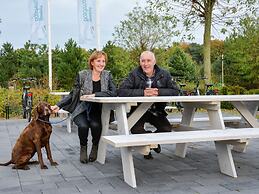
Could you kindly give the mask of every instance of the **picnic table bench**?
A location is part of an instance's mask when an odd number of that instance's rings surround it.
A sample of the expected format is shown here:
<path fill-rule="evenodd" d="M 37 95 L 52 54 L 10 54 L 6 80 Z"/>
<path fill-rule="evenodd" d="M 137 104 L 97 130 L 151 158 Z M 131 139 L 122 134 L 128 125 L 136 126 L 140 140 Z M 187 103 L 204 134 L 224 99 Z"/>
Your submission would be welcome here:
<path fill-rule="evenodd" d="M 133 159 L 132 153 L 135 151 L 141 152 L 143 154 L 148 154 L 151 148 L 155 147 L 154 143 L 155 144 L 169 144 L 186 143 L 203 142 L 214 141 L 220 169 L 221 173 L 228 175 L 232 177 L 237 177 L 237 173 L 235 168 L 234 161 L 232 156 L 230 144 L 234 144 L 236 141 L 231 140 L 238 140 L 244 138 L 259 138 L 259 128 L 242 128 L 238 129 L 227 129 L 192 131 L 173 132 L 159 133 L 135 134 L 127 135 L 105 136 L 101 137 L 103 142 L 110 144 L 115 147 L 121 149 L 121 154 L 123 170 L 124 178 L 125 182 L 131 186 L 135 188 L 136 186 L 136 182 Z"/>

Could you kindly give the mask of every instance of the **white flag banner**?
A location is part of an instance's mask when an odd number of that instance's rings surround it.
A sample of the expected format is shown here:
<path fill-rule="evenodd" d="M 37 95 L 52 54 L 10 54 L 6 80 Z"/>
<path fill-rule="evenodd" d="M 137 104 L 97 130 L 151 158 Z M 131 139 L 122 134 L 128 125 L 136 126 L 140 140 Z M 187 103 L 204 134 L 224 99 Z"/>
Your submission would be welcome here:
<path fill-rule="evenodd" d="M 31 25 L 31 35 L 30 39 L 32 43 L 39 43 L 37 44 L 47 43 L 47 6 L 48 0 L 29 0 L 29 6 Z"/>
<path fill-rule="evenodd" d="M 96 36 L 96 0 L 78 0 L 78 13 L 79 33 L 79 43 L 84 44 L 91 45 L 95 44 Z"/>
<path fill-rule="evenodd" d="M 2 29 L 2 19 L 0 17 L 0 39 L 1 41 Z"/>

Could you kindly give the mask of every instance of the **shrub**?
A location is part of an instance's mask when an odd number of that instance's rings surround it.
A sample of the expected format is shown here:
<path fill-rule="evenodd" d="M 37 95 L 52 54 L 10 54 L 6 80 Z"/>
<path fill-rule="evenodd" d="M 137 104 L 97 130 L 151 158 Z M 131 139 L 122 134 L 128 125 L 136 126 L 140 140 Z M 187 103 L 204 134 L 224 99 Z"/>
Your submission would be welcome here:
<path fill-rule="evenodd" d="M 22 101 L 21 103 L 22 97 L 22 91 L 20 90 L 6 89 L 0 88 L 0 117 L 5 117 L 5 107 L 8 105 L 10 109 L 10 118 L 13 117 L 23 118 L 22 117 Z M 32 88 L 31 90 L 33 93 L 33 108 L 35 108 L 40 101 L 45 101 L 51 104 L 52 105 L 56 104 L 60 99 L 60 96 L 56 96 L 52 95 L 49 94 L 49 90 L 43 89 L 36 89 Z"/>

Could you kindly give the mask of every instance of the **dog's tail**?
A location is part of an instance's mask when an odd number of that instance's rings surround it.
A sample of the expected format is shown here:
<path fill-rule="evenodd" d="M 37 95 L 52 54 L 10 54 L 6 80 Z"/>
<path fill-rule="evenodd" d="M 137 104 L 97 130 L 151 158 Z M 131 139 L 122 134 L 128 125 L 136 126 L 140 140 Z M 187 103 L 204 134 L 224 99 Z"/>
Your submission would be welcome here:
<path fill-rule="evenodd" d="M 5 163 L 0 163 L 0 166 L 9 166 L 7 165 L 12 164 L 12 160 L 9 161 Z"/>

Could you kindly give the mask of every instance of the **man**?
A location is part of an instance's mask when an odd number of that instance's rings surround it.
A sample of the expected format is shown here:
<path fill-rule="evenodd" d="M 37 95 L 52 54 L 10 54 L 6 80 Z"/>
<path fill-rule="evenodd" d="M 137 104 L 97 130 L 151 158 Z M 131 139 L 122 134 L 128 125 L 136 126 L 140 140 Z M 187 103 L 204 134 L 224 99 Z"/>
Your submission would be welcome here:
<path fill-rule="evenodd" d="M 150 51 L 144 51 L 140 56 L 140 65 L 132 71 L 119 87 L 118 94 L 120 96 L 169 96 L 178 95 L 179 89 L 176 84 L 172 79 L 170 73 L 156 65 L 156 61 L 154 53 Z M 145 133 L 149 133 L 152 131 L 146 131 L 144 128 L 144 124 L 147 122 L 156 127 L 156 132 L 171 132 L 171 125 L 166 117 L 167 115 L 164 109 L 165 109 L 166 103 L 154 103 L 151 107 L 139 120 L 132 128 L 130 133 L 136 134 Z M 151 152 L 143 157 L 146 159 L 153 159 Z M 153 149 L 158 153 L 162 152 L 159 144 L 157 148 Z M 135 107 L 131 109 L 131 113 L 137 108 Z"/>

